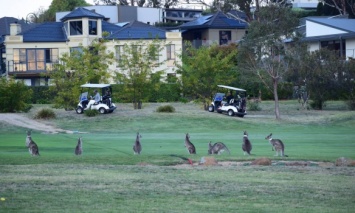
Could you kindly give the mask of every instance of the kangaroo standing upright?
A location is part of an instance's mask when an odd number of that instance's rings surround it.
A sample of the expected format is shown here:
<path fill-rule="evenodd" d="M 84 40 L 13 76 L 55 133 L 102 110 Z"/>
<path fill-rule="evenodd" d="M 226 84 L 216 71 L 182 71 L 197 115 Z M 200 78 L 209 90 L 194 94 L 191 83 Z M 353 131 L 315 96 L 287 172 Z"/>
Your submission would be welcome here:
<path fill-rule="evenodd" d="M 81 155 L 83 151 L 82 146 L 82 137 L 79 137 L 76 148 L 75 149 L 75 155 Z"/>
<path fill-rule="evenodd" d="M 189 134 L 187 133 L 186 132 L 185 142 L 185 146 L 187 149 L 190 155 L 191 154 L 196 154 L 196 150 L 194 145 L 191 143 Z"/>
<path fill-rule="evenodd" d="M 139 133 L 138 131 L 137 133 L 136 140 L 134 146 L 133 144 L 133 148 L 134 154 L 140 154 L 142 149 L 141 143 L 140 142 L 140 138 L 142 137 Z"/>
<path fill-rule="evenodd" d="M 230 151 L 229 150 L 225 144 L 221 142 L 217 142 L 212 145 L 212 144 L 210 141 L 209 144 L 208 154 L 218 154 L 218 155 L 225 151 L 227 151 L 229 155 L 230 153 Z"/>
<path fill-rule="evenodd" d="M 248 135 L 247 131 L 244 131 L 243 141 L 242 146 L 242 150 L 244 151 L 244 155 L 246 154 L 251 155 L 252 145 L 249 139 L 248 140 Z"/>
<path fill-rule="evenodd" d="M 269 135 L 264 139 L 269 140 L 269 141 L 273 148 L 276 152 L 276 155 L 274 156 L 279 156 L 279 152 L 280 154 L 280 156 L 284 157 L 288 157 L 288 156 L 284 154 L 284 151 L 285 147 L 283 142 L 279 139 L 272 139 L 272 133 L 269 134 L 271 135 Z"/>
<path fill-rule="evenodd" d="M 29 152 L 32 156 L 37 156 L 41 155 L 39 153 L 39 149 L 36 143 L 32 140 L 31 135 L 31 131 L 27 131 L 26 145 L 28 148 Z M 28 146 L 27 145 L 28 142 Z"/>

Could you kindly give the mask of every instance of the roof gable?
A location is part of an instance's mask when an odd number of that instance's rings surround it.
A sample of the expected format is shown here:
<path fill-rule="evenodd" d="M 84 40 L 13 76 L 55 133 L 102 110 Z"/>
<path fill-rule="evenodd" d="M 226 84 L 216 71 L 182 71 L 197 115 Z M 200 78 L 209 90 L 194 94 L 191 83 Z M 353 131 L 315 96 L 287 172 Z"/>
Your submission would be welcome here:
<path fill-rule="evenodd" d="M 102 19 L 106 18 L 102 15 L 87 9 L 83 8 L 84 7 L 79 7 L 68 14 L 61 19 L 61 21 L 65 21 L 69 19 L 83 18 L 84 17 L 96 19 Z"/>
<path fill-rule="evenodd" d="M 126 25 L 119 30 L 112 34 L 107 38 L 111 39 L 156 39 L 154 38 L 161 39 L 166 39 L 166 31 L 156 27 L 137 21 L 134 21 Z"/>
<path fill-rule="evenodd" d="M 344 31 L 351 33 L 351 32 L 355 32 L 355 19 L 334 18 L 326 18 L 312 17 L 308 17 L 310 18 L 306 18 L 306 21 L 310 21 L 318 24 L 332 28 L 339 30 Z"/>

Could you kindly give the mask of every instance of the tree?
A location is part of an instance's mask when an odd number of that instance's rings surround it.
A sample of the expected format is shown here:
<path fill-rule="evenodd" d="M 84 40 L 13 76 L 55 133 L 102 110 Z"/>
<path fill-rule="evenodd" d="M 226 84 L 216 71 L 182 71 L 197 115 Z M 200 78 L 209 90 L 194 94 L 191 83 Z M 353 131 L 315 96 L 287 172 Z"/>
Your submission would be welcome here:
<path fill-rule="evenodd" d="M 60 63 L 56 65 L 54 70 L 46 74 L 50 76 L 52 85 L 51 90 L 57 91 L 57 95 L 54 100 L 55 104 L 55 107 L 69 109 L 74 108 L 78 102 L 78 98 L 80 94 L 80 85 L 90 82 L 91 83 L 106 83 L 111 76 L 108 71 L 109 65 L 114 62 L 114 56 L 112 52 L 107 52 L 104 40 L 94 40 L 90 46 L 86 47 L 81 47 L 77 50 L 62 55 L 60 59 Z"/>
<path fill-rule="evenodd" d="M 165 70 L 156 70 L 154 73 L 152 72 L 165 62 L 159 56 L 164 47 L 164 42 L 160 40 L 156 39 L 151 42 L 143 41 L 139 41 L 127 43 L 118 47 L 119 48 L 123 48 L 119 50 L 119 58 L 117 62 L 119 66 L 120 70 L 116 72 L 116 80 L 122 84 L 124 89 L 123 93 L 127 96 L 125 98 L 133 102 L 134 109 L 142 109 L 142 102 L 147 101 L 151 92 L 159 87 L 161 75 Z"/>
<path fill-rule="evenodd" d="M 32 92 L 31 88 L 27 86 L 21 81 L 16 81 L 12 78 L 8 78 L 2 77 L 0 79 L 0 112 L 17 112 L 26 111 L 30 106 L 29 102 L 30 103 L 32 96 Z"/>
<path fill-rule="evenodd" d="M 275 103 L 275 113 L 276 119 L 280 119 L 278 91 L 278 85 L 288 71 L 289 61 L 293 56 L 292 47 L 296 45 L 298 34 L 294 32 L 299 23 L 299 21 L 290 8 L 281 6 L 277 4 L 271 4 L 265 7 L 261 7 L 258 14 L 258 18 L 250 23 L 249 28 L 244 40 L 241 42 L 239 58 L 240 66 L 245 72 L 252 72 L 258 77 L 273 94 Z M 293 41 L 293 46 L 289 45 L 285 40 L 287 39 Z"/>
<path fill-rule="evenodd" d="M 355 18 L 355 0 L 320 0 L 320 1 L 323 5 L 323 14 L 327 16 L 334 15 L 339 15 L 339 14 L 343 15 L 348 14 L 349 16 L 349 18 Z"/>
<path fill-rule="evenodd" d="M 228 85 L 236 79 L 237 75 L 235 68 L 236 62 L 237 49 L 235 45 L 221 47 L 216 45 L 210 46 L 212 47 L 203 46 L 197 49 L 192 46 L 191 43 L 186 43 L 186 47 L 185 50 L 180 57 L 182 61 L 182 65 L 178 65 L 178 71 L 182 76 L 182 84 L 185 95 L 189 95 L 195 97 L 204 104 L 204 109 L 207 110 L 213 94 L 217 91 L 217 84 L 226 84 Z"/>
<path fill-rule="evenodd" d="M 52 2 L 48 10 L 41 10 L 41 9 L 37 12 L 38 22 L 51 22 L 56 21 L 56 12 L 67 11 L 71 11 L 75 9 L 76 7 L 85 6 L 91 6 L 84 0 L 52 0 Z"/>

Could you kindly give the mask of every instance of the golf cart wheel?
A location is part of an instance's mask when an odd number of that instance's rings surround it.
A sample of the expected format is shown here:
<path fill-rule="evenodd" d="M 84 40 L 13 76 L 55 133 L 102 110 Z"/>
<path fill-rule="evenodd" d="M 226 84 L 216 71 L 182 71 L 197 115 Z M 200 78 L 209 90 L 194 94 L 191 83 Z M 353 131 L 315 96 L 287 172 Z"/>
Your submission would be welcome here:
<path fill-rule="evenodd" d="M 233 116 L 234 115 L 234 111 L 230 109 L 229 111 L 228 109 L 228 114 L 229 116 Z"/>
<path fill-rule="evenodd" d="M 214 112 L 214 106 L 212 105 L 210 105 L 208 109 L 209 112 Z"/>
<path fill-rule="evenodd" d="M 102 107 L 100 108 L 99 109 L 99 113 L 101 114 L 105 114 L 106 113 L 106 109 Z"/>
<path fill-rule="evenodd" d="M 83 112 L 83 108 L 79 106 L 79 107 L 76 108 L 77 115 L 78 114 L 82 114 Z"/>

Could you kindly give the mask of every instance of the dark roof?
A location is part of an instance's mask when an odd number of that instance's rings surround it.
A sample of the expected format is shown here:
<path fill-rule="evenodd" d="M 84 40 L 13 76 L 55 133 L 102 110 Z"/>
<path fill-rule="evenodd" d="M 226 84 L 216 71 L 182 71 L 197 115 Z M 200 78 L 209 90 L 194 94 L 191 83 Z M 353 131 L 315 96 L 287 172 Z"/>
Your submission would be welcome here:
<path fill-rule="evenodd" d="M 41 24 L 40 24 L 34 28 L 29 30 L 22 33 L 24 42 L 65 42 L 67 39 L 63 29 L 63 23 L 61 22 L 46 22 Z"/>
<path fill-rule="evenodd" d="M 309 17 L 305 19 L 319 24 L 320 24 L 331 27 L 337 29 L 349 32 L 355 32 L 355 19 L 341 18 L 325 18 L 313 17 Z"/>
<path fill-rule="evenodd" d="M 178 27 L 182 30 L 191 29 L 200 29 L 204 28 L 215 29 L 244 29 L 248 26 L 247 22 L 242 19 L 235 19 L 237 18 L 230 16 L 232 15 L 227 15 L 221 12 L 217 12 L 216 14 L 211 15 L 203 16 L 194 20 L 183 24 Z"/>
<path fill-rule="evenodd" d="M 349 33 L 335 34 L 319 36 L 305 37 L 301 40 L 306 42 L 319 41 L 323 41 L 336 40 L 352 38 L 355 38 L 355 32 L 353 33 Z"/>
<path fill-rule="evenodd" d="M 87 9 L 83 8 L 84 7 L 79 7 L 68 14 L 61 19 L 63 22 L 69 19 L 83 18 L 84 17 L 98 19 L 102 19 L 106 18 L 102 15 Z"/>
<path fill-rule="evenodd" d="M 120 40 L 129 39 L 155 39 L 153 38 L 162 39 L 166 39 L 166 34 L 165 36 L 166 31 L 156 27 L 137 21 L 133 21 L 123 27 L 119 30 L 109 36 L 108 39 L 122 39 Z"/>
<path fill-rule="evenodd" d="M 122 27 L 108 22 L 106 21 L 102 21 L 102 32 L 110 32 L 108 33 L 112 34 L 121 29 Z"/>
<path fill-rule="evenodd" d="M 3 17 L 1 18 L 0 19 L 0 43 L 4 42 L 3 41 L 3 36 L 8 35 L 10 35 L 10 24 L 13 23 L 17 23 L 21 25 L 22 32 L 30 29 L 36 26 L 36 24 L 29 24 L 27 23 L 23 20 L 19 20 L 15 18 L 11 17 Z"/>

